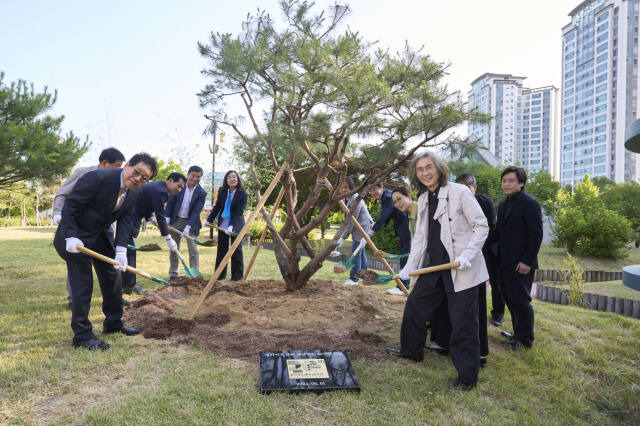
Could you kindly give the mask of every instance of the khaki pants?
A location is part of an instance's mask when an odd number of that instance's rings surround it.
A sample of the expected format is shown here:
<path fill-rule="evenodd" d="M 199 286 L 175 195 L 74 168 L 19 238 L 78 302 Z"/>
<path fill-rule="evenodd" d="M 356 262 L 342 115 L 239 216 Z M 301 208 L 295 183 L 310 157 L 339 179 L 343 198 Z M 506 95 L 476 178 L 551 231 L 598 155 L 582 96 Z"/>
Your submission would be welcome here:
<path fill-rule="evenodd" d="M 197 245 L 191 239 L 186 239 L 189 253 L 189 267 L 199 269 L 199 255 Z M 169 277 L 172 278 L 178 276 L 178 272 L 180 261 L 178 256 L 174 252 L 170 252 L 170 262 Z M 183 231 L 189 219 L 178 217 L 172 225 L 176 229 Z M 179 248 L 182 234 L 171 231 L 169 232 Z M 188 233 L 195 238 L 198 236 L 191 231 Z"/>

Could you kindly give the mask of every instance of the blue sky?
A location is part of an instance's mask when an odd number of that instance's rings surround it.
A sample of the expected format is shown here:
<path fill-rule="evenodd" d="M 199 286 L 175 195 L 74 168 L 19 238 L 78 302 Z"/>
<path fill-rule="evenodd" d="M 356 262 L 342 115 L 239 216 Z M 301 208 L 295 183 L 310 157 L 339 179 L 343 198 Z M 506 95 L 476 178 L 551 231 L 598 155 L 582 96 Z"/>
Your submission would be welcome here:
<path fill-rule="evenodd" d="M 89 138 L 94 145 L 80 163 L 93 164 L 102 148 L 114 145 L 128 157 L 143 149 L 164 159 L 175 157 L 174 146 L 183 145 L 192 155 L 192 161 L 208 168 L 211 161 L 207 148 L 210 138 L 201 136 L 207 123 L 195 95 L 206 83 L 199 73 L 206 64 L 197 51 L 196 41 L 207 41 L 210 31 L 238 33 L 247 14 L 261 7 L 277 16 L 277 1 L 212 1 L 196 0 L 170 1 L 60 1 L 0 0 L 0 70 L 5 72 L 5 83 L 21 79 L 32 82 L 39 91 L 44 86 L 58 90 L 58 101 L 51 114 L 65 116 L 64 129 Z M 466 95 L 470 82 L 484 72 L 510 73 L 528 76 L 528 86 L 560 85 L 560 28 L 569 22 L 568 13 L 580 1 L 544 0 L 533 2 L 498 0 L 445 2 L 432 0 L 412 1 L 357 0 L 350 2 L 353 12 L 346 22 L 352 29 L 360 31 L 368 40 L 379 40 L 379 46 L 399 50 L 407 39 L 413 47 L 422 45 L 436 60 L 452 63 L 447 84 Z M 216 169 L 221 170 L 235 165 L 230 155 L 221 154 Z M 229 108 L 231 115 L 240 113 L 232 104 Z M 330 2 L 323 0 L 316 3 L 327 6 Z"/>

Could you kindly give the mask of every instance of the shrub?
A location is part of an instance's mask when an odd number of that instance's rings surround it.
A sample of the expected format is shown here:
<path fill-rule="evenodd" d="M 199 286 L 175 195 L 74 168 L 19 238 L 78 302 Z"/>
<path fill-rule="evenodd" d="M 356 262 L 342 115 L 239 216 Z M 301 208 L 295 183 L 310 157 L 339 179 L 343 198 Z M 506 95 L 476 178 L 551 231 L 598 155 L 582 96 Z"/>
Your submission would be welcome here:
<path fill-rule="evenodd" d="M 560 206 L 556 212 L 555 223 L 552 228 L 554 235 L 554 245 L 567 248 L 569 253 L 615 258 L 624 256 L 624 246 L 632 239 L 632 230 L 630 222 L 625 218 L 614 211 L 608 210 L 603 201 L 599 196 L 599 190 L 591 181 L 586 174 L 581 183 L 576 185 L 573 196 L 563 192 L 559 196 Z"/>
<path fill-rule="evenodd" d="M 583 284 L 584 284 L 583 271 L 576 258 L 567 253 L 567 259 L 565 259 L 563 263 L 566 270 L 562 279 L 569 283 L 569 294 L 568 298 L 569 304 L 583 307 L 585 306 Z"/>

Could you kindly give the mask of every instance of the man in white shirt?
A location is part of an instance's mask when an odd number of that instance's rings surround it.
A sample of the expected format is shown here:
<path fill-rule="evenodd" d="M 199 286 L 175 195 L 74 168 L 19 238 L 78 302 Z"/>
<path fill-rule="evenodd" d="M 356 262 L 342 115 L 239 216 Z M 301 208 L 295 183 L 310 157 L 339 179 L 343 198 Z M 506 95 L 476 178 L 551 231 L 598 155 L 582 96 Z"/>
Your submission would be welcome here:
<path fill-rule="evenodd" d="M 167 223 L 182 232 L 178 233 L 171 231 L 172 236 L 179 248 L 182 235 L 189 235 L 195 238 L 199 235 L 201 224 L 200 215 L 205 203 L 206 196 L 206 192 L 199 184 L 203 171 L 201 167 L 197 166 L 190 166 L 187 176 L 187 185 L 181 192 L 175 195 L 170 195 L 166 205 Z M 189 266 L 193 268 L 199 269 L 199 255 L 197 246 L 192 240 L 187 239 L 189 255 Z M 179 259 L 175 252 L 170 252 L 170 261 L 169 278 L 174 278 L 178 276 Z"/>

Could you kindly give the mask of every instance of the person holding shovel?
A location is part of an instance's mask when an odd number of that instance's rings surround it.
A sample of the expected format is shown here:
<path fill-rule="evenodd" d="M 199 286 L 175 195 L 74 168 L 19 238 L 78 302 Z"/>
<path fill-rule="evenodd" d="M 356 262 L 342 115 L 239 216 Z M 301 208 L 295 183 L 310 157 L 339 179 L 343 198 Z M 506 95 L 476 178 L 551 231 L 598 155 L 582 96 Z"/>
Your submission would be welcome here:
<path fill-rule="evenodd" d="M 234 232 L 238 232 L 245 226 L 244 212 L 247 202 L 248 196 L 242 185 L 239 175 L 234 170 L 230 170 L 224 175 L 223 184 L 219 190 L 215 204 L 210 213 L 205 223 L 205 226 L 212 224 L 217 220 L 218 226 L 218 247 L 216 257 L 216 270 L 235 240 Z M 231 257 L 231 281 L 238 281 L 242 279 L 244 270 L 242 246 L 240 244 Z M 218 279 L 226 279 L 227 268 L 225 267 Z"/>
<path fill-rule="evenodd" d="M 157 164 L 153 157 L 145 153 L 140 153 L 133 156 L 122 169 L 93 170 L 80 178 L 67 198 L 61 213 L 61 220 L 54 239 L 54 246 L 59 255 L 66 261 L 73 302 L 71 325 L 74 335 L 72 343 L 74 347 L 83 347 L 89 350 L 105 350 L 109 348 L 108 344 L 96 338 L 93 332 L 91 323 L 88 319 L 93 289 L 92 264 L 98 278 L 103 299 L 102 308 L 105 317 L 103 329 L 104 334 L 119 332 L 129 336 L 139 334 L 140 330 L 124 325 L 121 319 L 123 313 L 121 287 L 121 283 L 114 268 L 121 270 L 127 266 L 126 247 L 133 231 L 135 216 L 134 208 L 138 190 L 157 173 Z M 80 252 L 79 248 L 84 247 L 110 258 L 114 258 L 118 265 L 114 266 L 100 260 L 93 260 L 85 254 Z M 113 221 L 118 221 L 115 237 L 109 231 Z"/>
<path fill-rule="evenodd" d="M 136 214 L 134 229 L 129 244 L 135 246 L 133 239 L 138 237 L 141 221 L 143 218 L 148 222 L 153 222 L 158 228 L 161 234 L 165 238 L 169 251 L 177 250 L 177 244 L 170 235 L 165 215 L 165 205 L 168 199 L 169 195 L 175 195 L 182 191 L 186 183 L 186 177 L 182 174 L 177 172 L 173 172 L 163 181 L 150 182 L 144 185 L 140 191 L 135 207 L 135 216 Z M 130 294 L 133 292 L 139 293 L 143 292 L 142 288 L 136 284 L 136 275 L 126 271 L 122 273 L 122 281 L 123 293 Z M 128 248 L 127 252 L 128 264 L 134 268 L 136 265 L 136 250 Z"/>
<path fill-rule="evenodd" d="M 124 155 L 116 148 L 111 147 L 103 150 L 99 157 L 99 162 L 97 166 L 79 167 L 66 179 L 54 197 L 52 213 L 52 223 L 57 226 L 61 219 L 62 210 L 66 199 L 69 195 L 77 182 L 84 174 L 97 169 L 101 169 L 120 168 L 125 160 Z M 67 279 L 66 287 L 68 298 L 69 309 L 72 310 L 72 300 L 70 282 Z M 113 229 L 109 230 L 113 233 Z"/>
<path fill-rule="evenodd" d="M 364 247 L 360 247 L 363 237 L 353 224 L 349 219 L 347 227 L 338 241 L 338 245 L 335 250 L 337 251 L 351 233 L 352 239 L 351 253 L 353 257 L 353 267 L 351 268 L 349 277 L 344 283 L 344 285 L 357 285 L 359 280 L 356 274 L 362 269 L 367 269 L 367 260 Z M 360 200 L 353 215 L 364 230 L 368 230 L 373 222 L 367 207 L 363 200 Z M 356 188 L 352 177 L 346 176 L 339 189 L 341 194 L 347 195 Z M 349 199 L 345 198 L 347 208 L 351 209 L 359 196 L 358 193 L 354 193 Z"/>
<path fill-rule="evenodd" d="M 368 232 L 369 236 L 372 236 L 381 229 L 392 219 L 394 223 L 394 231 L 400 242 L 398 252 L 400 255 L 409 254 L 411 246 L 411 234 L 409 228 L 407 213 L 400 210 L 393 205 L 392 198 L 392 191 L 384 188 L 381 182 L 372 186 L 369 190 L 369 194 L 375 199 L 380 201 L 381 206 L 381 210 L 378 218 Z M 397 287 L 385 291 L 386 293 L 396 295 L 403 295 L 404 293 Z M 407 257 L 400 258 L 400 266 L 403 268 L 407 261 Z M 408 291 L 410 287 L 410 279 L 402 282 Z"/>
<path fill-rule="evenodd" d="M 446 301 L 452 328 L 449 349 L 458 374 L 457 380 L 453 384 L 457 389 L 468 390 L 476 386 L 480 364 L 480 347 L 478 325 L 478 285 L 488 279 L 488 274 L 481 251 L 489 231 L 486 217 L 472 194 L 466 186 L 450 182 L 448 165 L 433 152 L 424 152 L 415 156 L 410 168 L 411 180 L 421 195 L 418 200 L 418 217 L 409 257 L 406 265 L 398 274 L 401 279 L 408 279 L 410 273 L 421 267 L 428 267 L 447 263 L 452 259 L 459 265 L 454 269 L 421 275 L 406 302 L 401 329 L 401 349 L 387 348 L 387 352 L 398 357 L 408 358 L 418 362 L 422 362 L 427 332 L 427 323 L 433 320 L 434 314 L 442 302 Z"/>
<path fill-rule="evenodd" d="M 179 249 L 182 236 L 190 236 L 194 238 L 198 236 L 201 228 L 201 222 L 200 215 L 204 206 L 207 192 L 202 187 L 199 183 L 203 173 L 203 168 L 194 165 L 189 168 L 187 176 L 186 187 L 181 191 L 175 195 L 170 195 L 166 205 L 166 223 L 181 232 L 176 232 L 170 231 Z M 195 270 L 199 270 L 199 252 L 196 244 L 192 239 L 186 238 L 189 255 L 189 266 Z M 178 277 L 178 270 L 180 259 L 175 250 L 170 251 L 170 259 L 169 278 L 172 279 Z"/>

